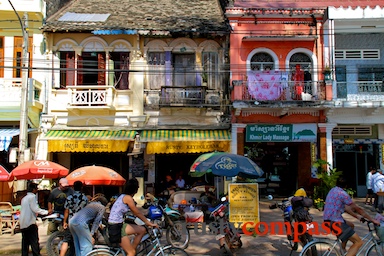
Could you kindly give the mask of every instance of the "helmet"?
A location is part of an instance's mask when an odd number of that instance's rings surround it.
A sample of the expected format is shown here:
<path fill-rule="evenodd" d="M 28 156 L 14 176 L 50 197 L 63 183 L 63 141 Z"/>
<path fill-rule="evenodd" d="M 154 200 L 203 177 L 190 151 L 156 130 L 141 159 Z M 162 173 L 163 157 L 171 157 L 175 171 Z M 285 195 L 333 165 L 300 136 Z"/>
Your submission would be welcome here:
<path fill-rule="evenodd" d="M 294 196 L 300 196 L 307 197 L 306 191 L 302 188 L 298 189 L 295 193 Z"/>

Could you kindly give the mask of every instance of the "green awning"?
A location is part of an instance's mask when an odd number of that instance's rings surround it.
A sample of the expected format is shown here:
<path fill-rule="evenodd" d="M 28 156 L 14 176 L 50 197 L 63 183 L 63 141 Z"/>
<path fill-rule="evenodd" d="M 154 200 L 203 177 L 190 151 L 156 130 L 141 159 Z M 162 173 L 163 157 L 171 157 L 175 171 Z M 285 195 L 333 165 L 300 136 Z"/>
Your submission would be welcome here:
<path fill-rule="evenodd" d="M 133 141 L 136 131 L 118 130 L 117 131 L 111 130 L 90 130 L 92 131 L 84 130 L 49 130 L 44 138 L 48 140 L 48 151 L 51 152 L 126 152 L 130 141 Z"/>
<path fill-rule="evenodd" d="M 227 141 L 231 140 L 231 135 L 229 130 L 143 130 L 140 135 L 140 140 L 143 142 L 168 141 Z"/>
<path fill-rule="evenodd" d="M 46 133 L 45 138 L 50 140 L 69 139 L 89 139 L 98 140 L 98 139 L 102 140 L 106 139 L 121 140 L 133 140 L 136 133 L 136 131 L 122 130 L 113 131 L 109 130 L 51 130 Z"/>

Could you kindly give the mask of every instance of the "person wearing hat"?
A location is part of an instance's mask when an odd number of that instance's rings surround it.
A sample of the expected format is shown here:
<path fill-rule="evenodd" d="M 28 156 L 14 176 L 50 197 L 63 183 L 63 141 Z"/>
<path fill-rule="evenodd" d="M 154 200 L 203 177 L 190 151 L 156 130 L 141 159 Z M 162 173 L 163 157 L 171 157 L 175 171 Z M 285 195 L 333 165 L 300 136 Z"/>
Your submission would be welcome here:
<path fill-rule="evenodd" d="M 74 194 L 74 190 L 73 189 L 69 187 L 68 180 L 65 178 L 61 178 L 59 181 L 59 187 L 56 188 L 52 190 L 48 198 L 48 210 L 49 214 L 56 213 L 60 213 L 58 214 L 64 215 L 64 209 L 65 211 L 64 205 L 66 201 L 67 196 Z M 50 221 L 48 225 L 47 231 L 47 235 L 49 235 L 56 231 L 57 231 L 58 226 L 55 222 L 51 221 Z"/>
<path fill-rule="evenodd" d="M 103 218 L 108 200 L 103 196 L 100 195 L 93 198 L 92 201 L 83 208 L 73 215 L 73 216 L 69 221 L 69 228 L 72 234 L 75 251 L 77 256 L 85 256 L 92 250 L 94 242 L 93 236 L 97 230 Z M 91 230 L 89 225 L 91 224 Z"/>
<path fill-rule="evenodd" d="M 36 194 L 38 190 L 38 185 L 35 183 L 28 183 L 27 194 L 21 201 L 21 210 L 19 219 L 20 227 L 22 235 L 22 256 L 29 256 L 29 246 L 31 246 L 33 256 L 40 256 L 39 238 L 38 233 L 38 228 L 36 224 L 36 220 L 37 214 L 43 215 L 47 215 L 48 211 L 40 208 L 37 202 Z"/>

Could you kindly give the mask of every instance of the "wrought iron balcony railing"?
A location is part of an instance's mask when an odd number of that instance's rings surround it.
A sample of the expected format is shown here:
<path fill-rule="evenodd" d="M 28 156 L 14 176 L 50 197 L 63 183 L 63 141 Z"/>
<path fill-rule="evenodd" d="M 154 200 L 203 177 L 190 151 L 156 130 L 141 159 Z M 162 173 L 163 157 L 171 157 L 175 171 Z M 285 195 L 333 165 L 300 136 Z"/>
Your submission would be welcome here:
<path fill-rule="evenodd" d="M 365 81 L 360 81 L 356 82 L 336 82 L 336 98 L 340 99 L 344 99 L 348 101 L 384 101 L 384 83 L 381 81 L 371 81 L 373 82 Z"/>
<path fill-rule="evenodd" d="M 325 83 L 322 81 L 300 82 L 291 81 L 282 83 L 270 82 L 267 81 L 259 84 L 251 84 L 244 80 L 237 80 L 232 82 L 232 91 L 233 89 L 232 100 L 235 101 L 314 101 L 325 100 Z"/>
<path fill-rule="evenodd" d="M 216 90 L 210 90 L 203 86 L 162 86 L 160 90 L 146 90 L 145 93 L 146 98 L 145 105 L 148 108 L 171 107 L 175 106 L 190 107 L 219 107 L 222 101 L 222 97 L 220 92 Z"/>

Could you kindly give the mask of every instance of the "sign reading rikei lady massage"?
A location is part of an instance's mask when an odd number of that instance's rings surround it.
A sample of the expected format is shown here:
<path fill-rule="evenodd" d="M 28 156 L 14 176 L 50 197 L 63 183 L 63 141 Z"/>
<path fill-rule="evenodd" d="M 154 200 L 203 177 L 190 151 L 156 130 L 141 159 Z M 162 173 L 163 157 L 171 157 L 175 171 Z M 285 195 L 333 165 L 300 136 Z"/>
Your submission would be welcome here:
<path fill-rule="evenodd" d="M 250 222 L 259 223 L 259 206 L 258 183 L 230 183 L 229 186 L 229 217 L 230 222 L 235 223 L 243 223 Z"/>
<path fill-rule="evenodd" d="M 258 124 L 253 125 L 247 125 L 246 130 L 246 142 L 316 142 L 317 132 L 317 124 L 276 124 L 272 125 Z"/>

